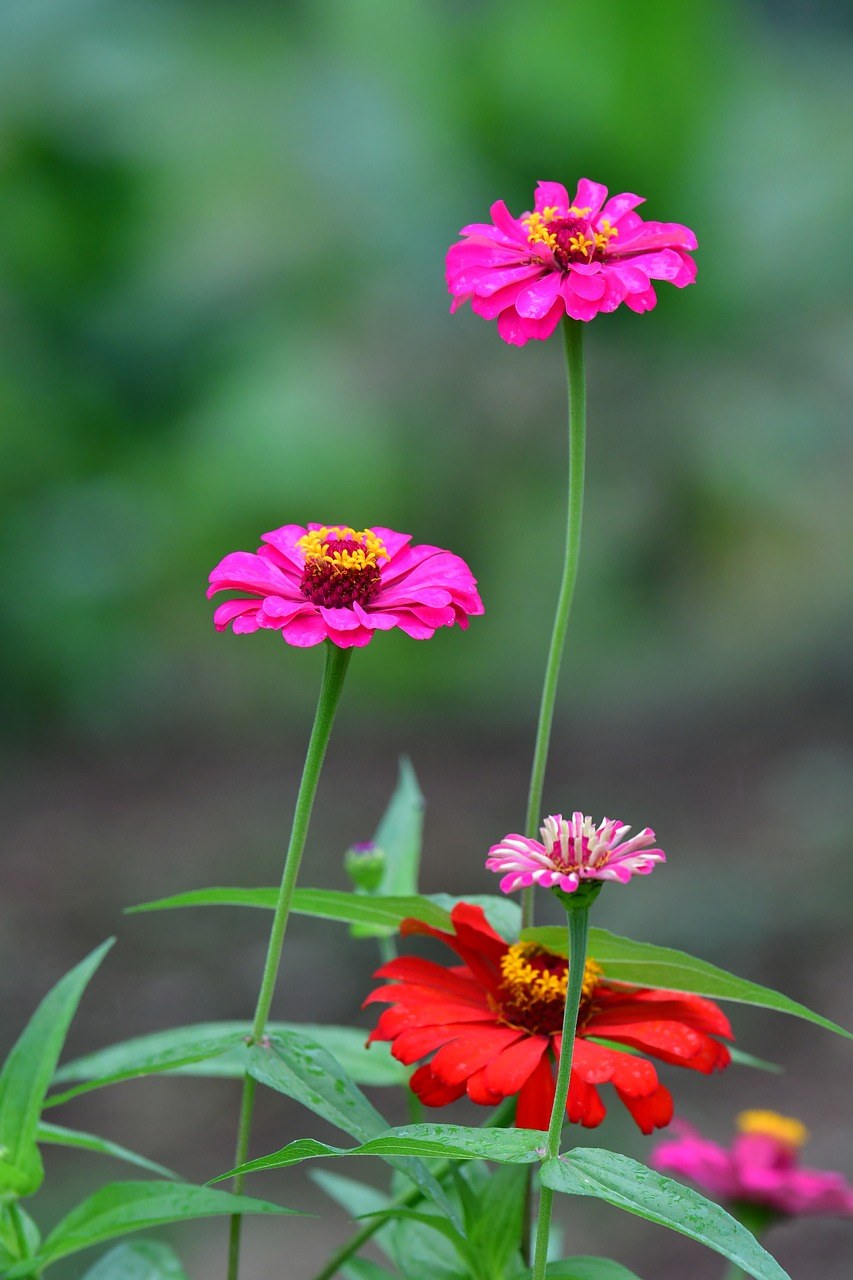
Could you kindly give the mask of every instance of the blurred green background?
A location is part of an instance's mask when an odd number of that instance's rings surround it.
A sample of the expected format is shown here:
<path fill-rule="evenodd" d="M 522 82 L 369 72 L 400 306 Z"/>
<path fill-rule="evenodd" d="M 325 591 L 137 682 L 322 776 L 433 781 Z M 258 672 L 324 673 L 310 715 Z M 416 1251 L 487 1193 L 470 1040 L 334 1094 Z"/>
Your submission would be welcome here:
<path fill-rule="evenodd" d="M 528 208 L 535 180 L 588 177 L 648 196 L 648 217 L 685 222 L 699 234 L 699 283 L 683 293 L 661 286 L 653 314 L 604 316 L 589 328 L 590 450 L 585 547 L 545 800 L 549 809 L 580 807 L 654 825 L 671 860 L 664 872 L 601 903 L 601 924 L 702 954 L 848 1021 L 853 573 L 850 250 L 853 215 L 851 11 L 846 4 L 648 0 L 591 7 L 567 0 L 378 0 L 220 3 L 185 0 L 5 0 L 0 11 L 0 403 L 4 816 L 0 990 L 6 1043 L 48 985 L 108 931 L 121 940 L 83 1007 L 73 1049 L 184 1021 L 249 1015 L 263 955 L 262 920 L 214 913 L 121 920 L 124 904 L 199 885 L 275 881 L 319 675 L 320 655 L 287 650 L 273 635 L 215 637 L 203 591 L 212 564 L 286 521 L 390 525 L 462 553 L 479 577 L 487 618 L 423 644 L 390 634 L 356 655 L 315 818 L 304 881 L 341 886 L 343 848 L 370 834 L 393 784 L 398 751 L 411 755 L 429 801 L 424 889 L 486 892 L 485 848 L 522 819 L 535 714 L 562 542 L 565 408 L 559 343 L 510 348 L 469 311 L 449 318 L 442 256 L 459 229 L 501 196 L 515 212 Z M 811 1160 L 853 1172 L 839 1116 L 847 1105 L 844 1044 L 787 1020 L 737 1017 L 744 1047 L 785 1063 L 784 1077 L 733 1070 L 719 1081 L 673 1079 L 682 1112 L 721 1140 L 742 1105 L 798 1113 L 814 1131 Z M 127 1142 L 201 1180 L 229 1164 L 236 1099 L 229 1086 L 152 1081 L 97 1095 L 59 1118 Z M 376 957 L 336 928 L 295 924 L 277 1015 L 351 1021 Z M 716 1259 L 677 1237 L 594 1208 L 572 1218 L 571 1253 L 611 1251 L 646 1277 L 717 1276 Z M 246 1280 L 308 1278 L 348 1225 L 335 1210 L 328 1224 L 249 1224 Z M 775 1250 L 794 1275 L 849 1276 L 850 1231 L 837 1224 L 795 1224 L 776 1233 Z M 49 1221 L 106 1170 L 57 1156 L 39 1207 Z M 223 1227 L 177 1235 L 193 1278 L 220 1274 Z M 316 1126 L 268 1099 L 257 1154 Z M 303 1175 L 259 1180 L 255 1190 L 305 1207 L 313 1195 Z M 592 1140 L 649 1152 L 615 1114 Z"/>

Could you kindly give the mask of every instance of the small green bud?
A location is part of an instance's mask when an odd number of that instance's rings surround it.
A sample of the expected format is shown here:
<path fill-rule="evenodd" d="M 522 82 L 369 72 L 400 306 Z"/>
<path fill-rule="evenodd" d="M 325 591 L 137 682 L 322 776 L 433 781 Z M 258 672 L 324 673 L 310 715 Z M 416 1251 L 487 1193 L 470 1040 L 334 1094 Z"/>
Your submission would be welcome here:
<path fill-rule="evenodd" d="M 384 851 L 371 841 L 352 845 L 346 852 L 344 861 L 345 869 L 356 890 L 368 894 L 375 893 L 379 888 L 384 874 L 386 857 Z"/>

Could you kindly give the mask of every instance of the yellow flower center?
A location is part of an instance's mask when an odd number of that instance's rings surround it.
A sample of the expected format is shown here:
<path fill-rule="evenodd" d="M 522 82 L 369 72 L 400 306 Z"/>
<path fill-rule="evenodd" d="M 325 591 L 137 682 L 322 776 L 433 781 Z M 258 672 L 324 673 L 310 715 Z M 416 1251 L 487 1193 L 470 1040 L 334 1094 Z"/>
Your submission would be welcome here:
<path fill-rule="evenodd" d="M 390 558 L 382 540 L 371 530 L 356 531 L 348 527 L 325 526 L 309 532 L 296 542 L 305 554 L 305 566 L 300 586 L 304 596 L 318 605 L 328 607 L 351 607 L 354 603 L 364 607 L 373 600 L 381 587 L 381 577 L 377 561 Z"/>
<path fill-rule="evenodd" d="M 343 570 L 360 570 L 377 567 L 378 560 L 389 558 L 383 541 L 369 529 L 358 531 L 348 527 L 334 526 L 311 531 L 298 540 L 296 545 L 303 549 L 306 561 L 338 567 Z"/>
<path fill-rule="evenodd" d="M 509 947 L 501 960 L 502 981 L 496 1010 L 504 1023 L 533 1032 L 550 1034 L 561 1030 L 567 990 L 568 963 L 565 957 L 547 951 L 533 943 L 518 943 Z M 602 968 L 591 958 L 585 965 L 582 989 L 582 1005 L 590 1000 L 602 977 Z"/>
<path fill-rule="evenodd" d="M 606 249 L 611 239 L 618 235 L 618 228 L 613 227 L 608 219 L 603 219 L 596 230 L 587 219 L 591 211 L 589 207 L 579 207 L 571 205 L 566 215 L 561 215 L 556 206 L 548 206 L 529 215 L 522 221 L 528 232 L 528 242 L 532 244 L 544 244 L 552 250 L 559 266 L 565 270 L 571 261 L 589 262 L 595 258 L 596 253 Z"/>
<path fill-rule="evenodd" d="M 800 1147 L 809 1139 L 809 1133 L 805 1126 L 797 1119 L 783 1116 L 770 1110 L 748 1110 L 739 1114 L 736 1121 L 739 1131 L 748 1134 L 757 1134 L 774 1138 L 793 1147 Z"/>

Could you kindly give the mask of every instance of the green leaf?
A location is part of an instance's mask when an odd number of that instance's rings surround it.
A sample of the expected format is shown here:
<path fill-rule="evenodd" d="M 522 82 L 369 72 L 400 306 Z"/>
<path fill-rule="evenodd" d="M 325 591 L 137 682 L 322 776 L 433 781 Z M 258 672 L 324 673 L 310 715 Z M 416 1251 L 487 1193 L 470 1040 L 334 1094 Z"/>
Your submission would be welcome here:
<path fill-rule="evenodd" d="M 466 1215 L 466 1234 L 472 1253 L 478 1261 L 478 1267 L 484 1275 L 491 1277 L 507 1276 L 510 1264 L 519 1260 L 519 1244 L 522 1236 L 527 1170 L 519 1165 L 506 1165 L 497 1169 L 480 1182 L 475 1199 L 475 1212 Z"/>
<path fill-rule="evenodd" d="M 134 1152 L 118 1144 L 91 1134 L 55 1125 L 42 1121 L 38 1126 L 36 1137 L 37 1142 L 41 1144 L 50 1144 L 81 1149 L 107 1155 L 148 1170 L 169 1179 L 176 1179 L 180 1176 L 173 1171 Z"/>
<path fill-rule="evenodd" d="M 97 1081 L 96 1087 L 155 1072 L 230 1078 L 240 1078 L 245 1072 L 245 1040 L 251 1033 L 251 1023 L 234 1021 L 198 1024 L 170 1029 L 118 1043 L 63 1065 L 53 1077 L 56 1084 L 72 1080 Z M 293 1031 L 307 1036 L 330 1052 L 358 1084 L 379 1086 L 408 1083 L 408 1070 L 391 1056 L 390 1047 L 383 1043 L 365 1045 L 365 1030 L 340 1026 L 285 1023 L 270 1023 L 268 1029 L 272 1035 Z M 197 1057 L 199 1051 L 214 1055 Z"/>
<path fill-rule="evenodd" d="M 247 1054 L 248 1071 L 259 1082 L 298 1101 L 312 1111 L 362 1143 L 387 1132 L 388 1126 L 385 1120 L 331 1055 L 307 1037 L 292 1032 L 282 1036 L 270 1037 L 265 1045 L 252 1045 Z M 388 1156 L 388 1161 L 403 1173 L 452 1220 L 456 1221 L 456 1214 L 439 1184 L 421 1160 Z"/>
<path fill-rule="evenodd" d="M 288 1166 L 311 1158 L 374 1155 L 385 1157 L 394 1156 L 414 1156 L 426 1159 L 486 1159 L 498 1162 L 525 1164 L 537 1162 L 542 1156 L 544 1139 L 541 1131 L 521 1129 L 490 1129 L 451 1125 L 418 1124 L 388 1129 L 381 1135 L 352 1148 L 342 1148 L 311 1139 L 296 1140 L 270 1155 L 246 1163 L 211 1180 L 216 1182 L 241 1174 Z"/>
<path fill-rule="evenodd" d="M 310 1174 L 311 1179 L 320 1186 L 329 1197 L 348 1212 L 353 1219 L 379 1212 L 391 1206 L 391 1200 L 386 1193 L 369 1184 L 325 1170 L 312 1170 Z"/>
<path fill-rule="evenodd" d="M 757 1280 L 790 1280 L 787 1274 L 740 1223 L 723 1209 L 687 1186 L 668 1178 L 629 1158 L 606 1150 L 591 1148 L 576 1148 L 565 1156 L 545 1162 L 540 1173 L 543 1184 L 563 1193 L 594 1197 L 690 1237 L 721 1254 Z"/>
<path fill-rule="evenodd" d="M 19 1187 L 13 1188 L 19 1195 L 28 1195 L 37 1189 L 42 1180 L 43 1170 L 36 1142 L 36 1132 L 45 1096 L 58 1061 L 67 1032 L 86 986 L 115 940 L 110 938 L 60 980 L 42 1001 L 7 1057 L 0 1075 L 0 1154 L 4 1168 L 0 1170 L 0 1179 L 8 1181 L 16 1170 L 21 1176 Z"/>
<path fill-rule="evenodd" d="M 373 843 L 382 850 L 385 859 L 382 876 L 378 889 L 378 895 L 407 897 L 417 894 L 425 802 L 410 761 L 404 757 L 400 761 L 398 782 L 389 804 L 373 836 Z M 376 929 L 357 924 L 352 927 L 353 936 L 386 936 L 396 931 L 396 925 Z"/>
<path fill-rule="evenodd" d="M 104 1049 L 64 1066 L 56 1074 L 55 1079 L 62 1082 L 83 1077 L 86 1082 L 47 1097 L 44 1105 L 50 1108 L 86 1092 L 125 1080 L 171 1070 L 214 1057 L 229 1050 L 244 1048 L 245 1023 L 235 1024 L 200 1024 L 196 1027 L 186 1027 L 137 1038 Z"/>
<path fill-rule="evenodd" d="M 194 1219 L 238 1213 L 288 1215 L 298 1212 L 261 1200 L 188 1184 L 159 1181 L 114 1183 L 103 1187 L 72 1210 L 47 1237 L 33 1263 L 23 1264 L 8 1273 L 7 1280 L 13 1280 L 95 1244 L 153 1226 Z"/>
<path fill-rule="evenodd" d="M 392 1273 L 381 1267 L 376 1263 L 366 1259 L 356 1257 L 350 1260 L 343 1269 L 343 1275 L 349 1280 L 397 1280 Z"/>
<path fill-rule="evenodd" d="M 606 977 L 639 985 L 693 993 L 716 999 L 729 1000 L 774 1010 L 802 1018 L 848 1038 L 853 1038 L 852 1033 L 795 1001 L 771 989 L 737 977 L 720 968 L 675 949 L 634 941 L 598 928 L 591 928 L 589 954 L 602 966 Z M 566 940 L 564 928 L 538 927 L 523 931 L 523 939 L 535 941 L 550 950 L 565 954 Z"/>
<path fill-rule="evenodd" d="M 734 1046 L 728 1046 L 732 1063 L 771 1073 L 780 1074 L 784 1073 L 784 1068 L 778 1064 L 762 1059 Z"/>
<path fill-rule="evenodd" d="M 303 888 L 294 890 L 292 912 L 345 923 L 373 926 L 392 932 L 396 932 L 402 920 L 412 915 L 437 928 L 448 929 L 451 923 L 449 913 L 427 897 L 415 895 L 401 896 L 371 896 L 336 890 Z M 128 908 L 128 913 L 202 906 L 242 906 L 274 908 L 278 891 L 270 889 L 218 888 L 191 891 Z"/>
<path fill-rule="evenodd" d="M 546 1273 L 547 1280 L 638 1280 L 636 1274 L 615 1261 L 609 1259 L 596 1257 L 575 1257 L 547 1264 Z M 528 1270 L 519 1280 L 523 1280 L 531 1274 Z"/>
<path fill-rule="evenodd" d="M 83 1275 L 83 1280 L 189 1280 L 180 1260 L 171 1248 L 164 1244 L 154 1241 L 146 1240 L 118 1245 L 98 1261 Z"/>
<path fill-rule="evenodd" d="M 29 1257 L 33 1256 L 38 1248 L 41 1238 L 38 1226 L 19 1203 L 0 1205 L 0 1275 L 5 1277 L 7 1269 L 18 1263 L 22 1256 L 21 1237 L 24 1243 L 24 1254 Z"/>

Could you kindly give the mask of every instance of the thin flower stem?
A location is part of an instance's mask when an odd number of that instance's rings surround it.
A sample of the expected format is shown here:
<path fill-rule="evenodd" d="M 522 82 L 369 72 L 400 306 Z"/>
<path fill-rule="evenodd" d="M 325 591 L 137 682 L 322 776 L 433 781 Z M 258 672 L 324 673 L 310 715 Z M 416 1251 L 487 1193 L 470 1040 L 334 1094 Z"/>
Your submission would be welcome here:
<path fill-rule="evenodd" d="M 262 979 L 253 1022 L 250 1043 L 256 1042 L 263 1036 L 269 1015 L 279 969 L 284 939 L 320 774 L 352 650 L 341 648 L 326 640 L 324 672 L 316 711 L 295 806 L 290 837 L 270 934 Z M 247 1074 L 244 1078 L 234 1167 L 244 1164 L 248 1153 L 254 1104 L 255 1080 Z M 231 1217 L 227 1280 L 237 1280 L 239 1273 L 240 1240 L 242 1220 L 240 1214 Z M 239 1173 L 234 1180 L 234 1193 L 240 1193 L 244 1179 Z"/>
<path fill-rule="evenodd" d="M 589 903 L 567 907 L 569 944 L 569 964 L 567 990 L 556 1086 L 546 1145 L 547 1159 L 558 1158 L 569 1089 L 576 1028 L 583 985 L 589 929 Z M 544 1280 L 546 1272 L 553 1194 L 550 1188 L 541 1186 L 531 1280 Z"/>
<path fill-rule="evenodd" d="M 331 1280 L 347 1262 L 352 1257 L 358 1252 L 387 1221 L 386 1215 L 368 1223 L 357 1232 L 338 1250 L 324 1267 L 314 1276 L 312 1280 Z M 484 1124 L 482 1128 L 502 1128 L 512 1121 L 515 1112 L 516 1098 L 512 1097 L 504 1100 Z M 389 1207 L 390 1210 L 410 1207 L 423 1199 L 423 1194 L 416 1186 L 394 1199 Z M 453 1161 L 445 1160 L 432 1166 L 431 1171 L 437 1180 L 441 1180 L 454 1165 Z"/>
<path fill-rule="evenodd" d="M 563 569 L 543 685 L 529 789 L 525 833 L 535 838 L 541 818 L 542 798 L 560 668 L 578 569 L 583 507 L 586 436 L 586 390 L 583 349 L 583 322 L 566 317 L 562 321 L 568 382 L 569 463 L 566 543 Z M 526 928 L 533 924 L 534 889 L 530 887 L 522 892 L 522 925 Z"/>

